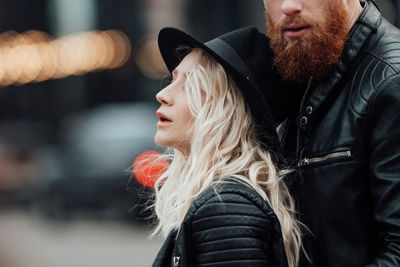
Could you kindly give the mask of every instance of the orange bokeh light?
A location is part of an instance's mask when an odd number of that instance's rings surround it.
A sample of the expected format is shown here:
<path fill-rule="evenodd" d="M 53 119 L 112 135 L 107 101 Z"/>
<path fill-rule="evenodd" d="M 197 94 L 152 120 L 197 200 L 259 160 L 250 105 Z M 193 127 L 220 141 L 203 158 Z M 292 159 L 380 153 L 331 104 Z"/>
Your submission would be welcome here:
<path fill-rule="evenodd" d="M 19 85 L 31 82 L 39 82 L 44 80 L 61 78 L 72 75 L 82 75 L 88 72 L 116 68 L 121 66 L 130 58 L 131 48 L 130 42 L 126 35 L 121 32 L 116 30 L 83 32 L 62 37 L 58 39 L 54 40 L 47 34 L 36 30 L 31 30 L 20 34 L 10 31 L 0 34 L 0 86 L 5 86 L 13 84 Z"/>

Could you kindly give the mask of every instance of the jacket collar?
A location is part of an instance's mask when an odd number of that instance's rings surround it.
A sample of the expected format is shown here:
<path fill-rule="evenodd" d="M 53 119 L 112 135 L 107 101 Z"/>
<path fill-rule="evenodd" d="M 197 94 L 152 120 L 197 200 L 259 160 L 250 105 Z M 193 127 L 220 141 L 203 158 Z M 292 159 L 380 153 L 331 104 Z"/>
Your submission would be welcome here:
<path fill-rule="evenodd" d="M 362 2 L 364 5 L 363 11 L 349 32 L 349 38 L 346 44 L 341 58 L 333 70 L 328 75 L 321 79 L 313 92 L 308 99 L 307 103 L 312 105 L 315 111 L 317 110 L 321 104 L 325 101 L 329 94 L 337 84 L 338 84 L 345 74 L 355 62 L 357 57 L 365 44 L 370 37 L 376 30 L 381 20 L 381 15 L 376 5 L 373 1 Z M 310 86 L 313 86 L 312 82 Z"/>
<path fill-rule="evenodd" d="M 365 43 L 369 38 L 376 30 L 381 21 L 381 15 L 374 1 L 368 1 L 364 3 L 364 7 L 363 11 L 353 26 L 350 30 L 349 35 L 349 40 L 346 44 L 342 57 L 338 65 L 341 70 L 346 71 L 348 67 L 352 64 L 362 48 Z"/>

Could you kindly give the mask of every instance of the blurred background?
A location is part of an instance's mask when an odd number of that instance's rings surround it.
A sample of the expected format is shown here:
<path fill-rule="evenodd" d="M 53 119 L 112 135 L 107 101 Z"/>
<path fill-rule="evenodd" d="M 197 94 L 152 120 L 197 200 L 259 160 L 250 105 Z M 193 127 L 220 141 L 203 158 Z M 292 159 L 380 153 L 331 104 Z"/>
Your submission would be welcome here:
<path fill-rule="evenodd" d="M 165 26 L 173 26 L 186 30 L 204 41 L 235 28 L 252 25 L 264 32 L 264 14 L 262 1 L 234 0 L 61 0 L 0 0 L 0 267 L 70 267 L 149 266 L 162 243 L 160 238 L 148 239 L 153 226 L 146 204 L 151 198 L 151 190 L 142 186 L 132 177 L 130 169 L 133 161 L 141 151 L 162 149 L 154 145 L 153 138 L 156 128 L 155 110 L 158 106 L 154 97 L 160 86 L 160 79 L 167 73 L 159 53 L 156 40 L 158 31 Z M 394 24 L 400 25 L 400 0 L 379 0 L 378 3 L 385 17 Z"/>

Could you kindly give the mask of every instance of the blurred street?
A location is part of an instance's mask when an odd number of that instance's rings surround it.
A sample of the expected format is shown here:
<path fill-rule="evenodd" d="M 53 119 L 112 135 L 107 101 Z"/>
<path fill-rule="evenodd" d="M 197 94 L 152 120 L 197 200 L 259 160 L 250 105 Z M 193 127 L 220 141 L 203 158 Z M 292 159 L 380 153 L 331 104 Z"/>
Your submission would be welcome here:
<path fill-rule="evenodd" d="M 204 41 L 234 29 L 251 25 L 255 26 L 262 32 L 266 31 L 263 1 L 225 0 L 121 0 L 117 1 L 75 0 L 0 0 L 0 267 L 135 267 L 150 266 L 163 241 L 149 238 L 152 229 L 147 220 L 152 211 L 146 208 L 153 200 L 152 186 L 132 174 L 132 163 L 143 152 L 164 152 L 153 142 L 158 119 L 155 113 L 159 106 L 155 96 L 162 87 L 162 81 L 168 73 L 157 44 L 157 36 L 160 29 L 167 26 L 175 27 L 186 31 Z M 376 0 L 385 17 L 400 28 L 400 0 Z"/>
<path fill-rule="evenodd" d="M 0 212 L 0 267 L 108 267 L 112 266 L 121 267 L 141 267 L 150 266 L 163 241 L 156 238 L 150 240 L 149 235 L 152 229 L 148 226 L 143 226 L 115 221 L 75 220 L 68 222 L 59 222 L 45 219 L 34 214 L 17 211 L 4 211 Z"/>

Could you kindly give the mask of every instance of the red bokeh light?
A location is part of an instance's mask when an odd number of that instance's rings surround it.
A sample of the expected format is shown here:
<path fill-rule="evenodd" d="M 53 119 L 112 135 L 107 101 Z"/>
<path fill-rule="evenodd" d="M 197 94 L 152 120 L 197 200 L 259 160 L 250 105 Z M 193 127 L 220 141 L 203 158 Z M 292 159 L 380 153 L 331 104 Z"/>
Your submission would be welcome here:
<path fill-rule="evenodd" d="M 136 178 L 138 182 L 147 187 L 153 187 L 157 179 L 167 170 L 169 166 L 169 162 L 164 158 L 160 158 L 161 153 L 158 151 L 148 150 L 150 151 L 145 151 L 139 154 L 134 161 L 133 166 L 133 173 Z"/>

